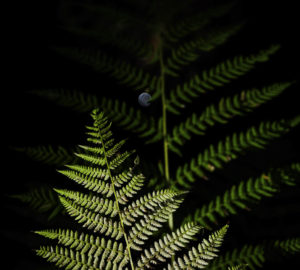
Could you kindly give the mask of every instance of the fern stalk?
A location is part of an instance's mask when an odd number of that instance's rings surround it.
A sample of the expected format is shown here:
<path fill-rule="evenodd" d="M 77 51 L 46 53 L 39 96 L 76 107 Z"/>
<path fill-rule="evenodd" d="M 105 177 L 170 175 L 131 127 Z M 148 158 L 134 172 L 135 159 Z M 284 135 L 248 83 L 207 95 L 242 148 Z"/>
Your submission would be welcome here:
<path fill-rule="evenodd" d="M 165 76 L 164 67 L 163 56 L 163 52 L 162 43 L 160 46 L 159 58 L 160 62 L 161 76 L 161 82 L 160 86 L 161 88 L 162 108 L 162 115 L 163 135 L 163 139 L 164 155 L 165 179 L 169 186 L 171 186 L 170 179 L 169 168 L 168 147 L 167 125 L 167 108 L 165 92 Z M 171 214 L 169 218 L 169 222 L 168 222 L 170 230 L 173 231 L 174 227 L 173 214 Z"/>
<path fill-rule="evenodd" d="M 131 254 L 129 241 L 128 240 L 127 234 L 126 234 L 123 220 L 120 209 L 118 199 L 116 192 L 113 178 L 111 172 L 107 157 L 106 150 L 104 145 L 104 141 L 100 130 L 99 129 L 99 134 L 102 146 L 103 146 L 103 152 L 109 176 L 111 180 L 112 186 L 113 191 L 116 202 L 116 206 L 120 221 L 124 237 L 126 244 L 126 248 L 128 252 L 128 256 L 130 261 L 131 269 L 133 270 L 135 269 L 134 266 Z"/>

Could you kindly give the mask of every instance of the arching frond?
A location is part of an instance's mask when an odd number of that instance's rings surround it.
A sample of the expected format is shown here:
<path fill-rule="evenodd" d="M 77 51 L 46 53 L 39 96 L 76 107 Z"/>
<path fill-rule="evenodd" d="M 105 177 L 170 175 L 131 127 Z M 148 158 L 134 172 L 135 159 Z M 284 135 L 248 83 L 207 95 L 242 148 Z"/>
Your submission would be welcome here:
<path fill-rule="evenodd" d="M 218 249 L 221 245 L 228 228 L 228 225 L 225 225 L 224 227 L 217 231 L 211 234 L 207 240 L 205 239 L 199 244 L 197 248 L 194 248 L 181 258 L 179 258 L 170 265 L 168 265 L 168 270 L 177 270 L 189 269 L 204 268 L 208 265 L 208 261 L 214 259 L 217 255 Z"/>
<path fill-rule="evenodd" d="M 176 211 L 183 199 L 177 199 L 175 200 L 171 200 L 161 205 L 152 213 L 144 216 L 140 221 L 140 222 L 135 224 L 129 231 L 129 243 L 132 248 L 136 250 L 142 250 L 141 246 L 144 245 L 146 240 L 157 230 L 162 227 L 162 223 L 166 222 L 171 214 Z"/>
<path fill-rule="evenodd" d="M 220 256 L 213 261 L 211 265 L 209 265 L 208 269 L 211 270 L 223 269 L 232 265 L 243 265 L 247 266 L 246 269 L 254 270 L 258 268 L 262 268 L 264 263 L 267 259 L 267 253 L 269 252 L 274 253 L 275 250 L 279 251 L 278 255 L 282 254 L 284 255 L 288 253 L 291 254 L 300 253 L 300 241 L 299 237 L 297 238 L 290 238 L 282 240 L 276 240 L 266 241 L 262 244 L 254 245 L 244 245 L 241 249 L 236 248 L 231 251 L 226 252 L 225 254 Z"/>
<path fill-rule="evenodd" d="M 37 231 L 36 233 L 43 236 L 51 239 L 55 239 L 59 240 L 59 243 L 69 248 L 70 254 L 65 254 L 66 256 L 64 264 L 57 265 L 67 267 L 74 267 L 68 269 L 75 269 L 75 267 L 74 263 L 84 266 L 87 262 L 83 260 L 87 257 L 90 261 L 93 256 L 93 263 L 94 269 L 100 269 L 104 268 L 107 264 L 117 265 L 126 257 L 126 253 L 123 244 L 102 238 L 97 237 L 83 233 L 78 233 L 77 231 L 67 230 L 53 230 Z M 56 250 L 56 254 L 59 247 L 48 247 L 37 250 L 37 254 L 43 257 L 48 259 L 48 261 L 55 262 L 53 257 L 51 259 L 51 253 L 55 253 L 54 250 Z M 80 255 L 80 257 L 72 257 L 72 253 L 71 249 L 75 249 Z"/>
<path fill-rule="evenodd" d="M 25 154 L 34 160 L 51 166 L 60 166 L 64 165 L 68 163 L 74 163 L 78 160 L 76 156 L 73 155 L 74 151 L 76 151 L 78 148 L 69 149 L 65 147 L 61 146 L 43 145 L 39 145 L 41 146 L 23 147 L 14 147 L 13 149 L 19 152 L 21 152 Z"/>
<path fill-rule="evenodd" d="M 118 99 L 112 99 L 104 97 L 100 97 L 77 90 L 57 89 L 50 89 L 41 91 L 35 90 L 29 92 L 31 93 L 51 101 L 61 106 L 69 108 L 78 112 L 88 112 L 97 107 L 101 108 L 109 118 L 113 121 L 115 125 L 120 127 L 127 131 L 135 133 L 140 137 L 148 140 L 148 143 L 156 142 L 162 138 L 161 124 L 161 120 L 156 121 L 154 117 L 145 114 L 140 110 L 129 106 L 125 101 L 121 101 Z"/>
<path fill-rule="evenodd" d="M 230 11 L 235 4 L 235 1 L 233 1 L 223 4 L 215 5 L 209 8 L 204 11 L 182 18 L 184 19 L 179 19 L 175 22 L 169 25 L 168 25 L 167 29 L 163 32 L 166 42 L 171 43 L 178 43 L 181 39 L 201 30 L 205 27 L 214 19 L 224 15 Z"/>
<path fill-rule="evenodd" d="M 229 267 L 228 266 L 227 270 L 246 270 L 247 266 L 247 264 L 240 264 L 240 265 Z"/>
<path fill-rule="evenodd" d="M 208 70 L 203 71 L 201 76 L 197 75 L 193 77 L 188 81 L 181 85 L 177 85 L 176 89 L 171 90 L 167 103 L 168 109 L 171 113 L 180 114 L 179 109 L 185 107 L 187 103 L 190 103 L 197 97 L 201 94 L 214 90 L 217 88 L 229 83 L 251 71 L 255 66 L 256 63 L 263 62 L 269 60 L 270 55 L 274 54 L 280 47 L 279 45 L 272 45 L 269 49 L 260 51 L 258 54 L 254 54 L 247 57 L 241 56 L 237 56 L 232 60 L 227 60 L 219 64 L 215 67 Z"/>
<path fill-rule="evenodd" d="M 94 270 L 103 269 L 108 270 L 112 268 L 120 267 L 124 266 L 127 262 L 127 257 L 122 256 L 123 258 L 120 258 L 121 256 L 118 256 L 118 250 L 115 250 L 116 246 L 111 242 L 107 242 L 108 247 L 103 252 L 100 261 L 98 256 L 90 256 L 83 252 L 67 248 L 56 246 L 54 247 L 50 246 L 42 247 L 36 251 L 36 254 L 44 258 L 49 262 L 55 263 L 55 265 L 61 268 L 69 269 L 73 270 L 78 269 L 89 269 Z M 112 261 L 111 257 L 115 257 L 113 261 Z"/>
<path fill-rule="evenodd" d="M 292 254 L 299 253 L 300 251 L 300 238 L 298 237 L 296 238 L 290 238 L 283 240 L 276 240 L 273 245 L 274 247 L 279 249 L 285 254 Z"/>
<path fill-rule="evenodd" d="M 245 245 L 239 250 L 240 249 L 235 249 L 232 251 L 227 252 L 223 255 L 220 256 L 209 265 L 208 269 L 212 270 L 223 269 L 232 265 L 245 264 L 247 264 L 247 267 L 252 270 L 257 269 L 257 267 L 261 268 L 266 259 L 265 254 L 265 248 L 261 245 L 251 246 L 253 245 Z"/>
<path fill-rule="evenodd" d="M 136 58 L 143 58 L 147 56 L 151 51 L 150 45 L 146 43 L 139 39 L 132 36 L 127 36 L 123 35 L 120 39 L 113 36 L 109 36 L 98 30 L 92 30 L 81 27 L 63 27 L 62 29 L 69 33 L 77 36 L 91 39 L 97 42 L 98 44 L 106 46 L 108 45 L 113 47 L 124 53 L 131 55 Z"/>
<path fill-rule="evenodd" d="M 204 32 L 199 34 L 196 39 L 194 39 L 187 41 L 175 48 L 171 50 L 171 54 L 166 60 L 165 72 L 169 75 L 174 76 L 179 76 L 175 73 L 182 69 L 182 67 L 186 66 L 196 61 L 200 56 L 202 51 L 209 51 L 213 49 L 217 46 L 223 43 L 231 36 L 237 33 L 241 28 L 243 24 L 238 24 L 220 28 L 219 26 L 216 30 L 212 30 L 209 32 Z"/>
<path fill-rule="evenodd" d="M 95 70 L 102 73 L 106 73 L 118 81 L 118 83 L 131 87 L 135 89 L 142 89 L 148 87 L 155 90 L 159 88 L 159 82 L 158 77 L 154 76 L 147 72 L 143 71 L 141 67 L 136 67 L 130 64 L 129 62 L 121 60 L 117 60 L 100 51 L 96 51 L 91 49 L 65 48 L 55 48 L 56 51 L 72 59 L 79 61 L 79 62 L 92 67 Z"/>
<path fill-rule="evenodd" d="M 168 143 L 173 144 L 170 150 L 174 150 L 178 153 L 181 154 L 179 147 L 182 147 L 186 141 L 191 139 L 192 135 L 205 135 L 207 129 L 212 126 L 218 123 L 225 124 L 231 119 L 236 116 L 241 116 L 252 111 L 268 101 L 279 95 L 293 83 L 291 82 L 284 83 L 278 83 L 265 87 L 260 90 L 254 89 L 243 91 L 231 97 L 223 98 L 220 99 L 217 105 L 212 104 L 206 107 L 200 115 L 194 113 L 179 124 L 173 127 L 172 134 L 168 139 Z"/>
<path fill-rule="evenodd" d="M 234 185 L 229 189 L 225 191 L 223 195 L 219 195 L 209 203 L 196 210 L 194 214 L 190 216 L 186 219 L 191 221 L 196 222 L 205 227 L 212 230 L 211 225 L 213 223 L 218 223 L 218 217 L 223 217 L 238 214 L 237 210 L 240 209 L 250 210 L 251 205 L 260 201 L 265 197 L 272 197 L 280 191 L 281 184 L 291 185 L 295 185 L 295 179 L 291 178 L 287 175 L 287 169 L 276 169 L 275 171 L 271 170 L 269 173 L 265 173 L 255 179 L 250 178 L 246 181 L 241 181 L 238 185 Z"/>
<path fill-rule="evenodd" d="M 190 187 L 190 184 L 186 180 L 192 183 L 197 179 L 194 177 L 207 179 L 205 171 L 213 171 L 222 168 L 223 164 L 227 163 L 231 160 L 238 158 L 240 154 L 249 149 L 254 148 L 258 148 L 262 149 L 272 140 L 286 133 L 290 130 L 290 122 L 282 120 L 283 121 L 265 122 L 261 122 L 258 128 L 252 127 L 245 132 L 235 133 L 231 136 L 227 136 L 225 140 L 219 142 L 217 146 L 211 145 L 195 158 L 193 158 L 182 166 L 179 166 L 176 173 L 176 182 L 185 187 Z"/>
<path fill-rule="evenodd" d="M 31 189 L 27 192 L 19 194 L 10 195 L 11 198 L 14 198 L 19 200 L 25 203 L 29 204 L 30 207 L 36 210 L 40 213 L 47 213 L 48 217 L 48 220 L 51 220 L 60 213 L 64 213 L 65 212 L 60 203 L 59 204 L 59 199 L 55 193 L 52 189 L 46 186 L 42 186 L 37 188 Z"/>
<path fill-rule="evenodd" d="M 175 255 L 175 253 L 183 248 L 192 240 L 194 235 L 198 233 L 201 227 L 193 223 L 187 223 L 181 227 L 171 234 L 167 234 L 159 240 L 154 242 L 152 247 L 149 249 L 144 249 L 143 253 L 137 263 L 137 270 L 142 270 L 146 268 L 150 268 L 153 266 L 165 261 Z"/>
<path fill-rule="evenodd" d="M 159 191 L 154 191 L 151 195 L 151 192 L 144 196 L 139 198 L 138 200 L 133 202 L 128 206 L 124 208 L 122 212 L 123 214 L 123 220 L 126 225 L 131 226 L 132 226 L 135 221 L 136 223 L 137 218 L 142 217 L 148 213 L 149 212 L 153 212 L 158 207 L 162 204 L 164 204 L 171 200 L 172 201 L 176 197 L 183 193 L 179 192 L 175 192 L 171 190 L 161 190 Z"/>
<path fill-rule="evenodd" d="M 65 197 L 72 201 L 78 205 L 85 208 L 85 209 L 107 216 L 113 217 L 117 215 L 118 213 L 117 208 L 115 204 L 115 201 L 108 199 L 104 198 L 100 198 L 97 196 L 92 195 L 94 194 L 89 194 L 89 195 L 78 192 L 76 192 L 68 190 L 63 190 L 55 189 L 55 190 L 61 197 Z"/>

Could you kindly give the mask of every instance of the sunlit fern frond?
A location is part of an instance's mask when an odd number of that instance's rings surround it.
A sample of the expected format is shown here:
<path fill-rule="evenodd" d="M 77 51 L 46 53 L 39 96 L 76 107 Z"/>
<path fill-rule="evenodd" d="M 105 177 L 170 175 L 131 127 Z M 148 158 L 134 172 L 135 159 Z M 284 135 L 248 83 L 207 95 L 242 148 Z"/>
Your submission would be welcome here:
<path fill-rule="evenodd" d="M 77 155 L 82 164 L 66 165 L 67 169 L 58 171 L 81 185 L 86 189 L 91 191 L 87 194 L 77 191 L 62 189 L 54 189 L 57 193 L 60 201 L 67 213 L 77 221 L 83 229 L 93 231 L 95 235 L 67 229 L 47 230 L 39 231 L 35 233 L 48 238 L 58 240 L 59 245 L 41 247 L 35 252 L 40 256 L 55 264 L 66 269 L 122 269 L 129 263 L 133 266 L 133 258 L 130 252 L 140 252 L 136 264 L 137 269 L 147 268 L 154 264 L 166 263 L 178 251 L 186 245 L 202 227 L 193 223 L 187 223 L 171 234 L 167 234 L 153 243 L 153 247 L 143 249 L 155 232 L 159 230 L 184 199 L 180 197 L 186 192 L 179 192 L 168 189 L 149 193 L 135 200 L 131 200 L 140 192 L 145 180 L 141 173 L 136 173 L 134 167 L 128 167 L 125 161 L 129 159 L 133 151 L 119 152 L 124 140 L 115 144 L 111 130 L 111 124 L 103 114 L 94 109 L 92 115 L 94 122 L 94 126 L 87 126 L 87 133 L 89 145 L 79 145 L 86 151 Z M 197 247 L 192 249 L 188 254 L 184 256 L 185 266 L 181 257 L 167 269 L 179 269 L 178 264 L 184 268 L 191 265 L 195 268 L 200 268 L 216 256 L 228 226 L 226 226 L 212 234 Z M 102 239 L 99 234 L 105 235 Z"/>
<path fill-rule="evenodd" d="M 61 245 L 65 245 L 64 249 L 57 246 L 55 248 L 51 247 L 42 247 L 37 253 L 37 255 L 41 256 L 51 262 L 56 262 L 57 265 L 61 266 L 68 265 L 69 269 L 76 269 L 76 267 L 85 266 L 85 259 L 91 259 L 91 257 L 98 257 L 102 256 L 102 260 L 99 264 L 99 268 L 92 268 L 95 269 L 103 269 L 106 265 L 107 258 L 109 257 L 109 261 L 114 265 L 118 264 L 124 257 L 126 257 L 124 245 L 121 243 L 114 242 L 111 240 L 107 240 L 98 236 L 91 234 L 81 233 L 67 229 L 65 230 L 60 229 L 56 230 L 51 230 L 37 231 L 36 233 L 44 237 L 52 239 L 57 239 Z M 70 254 L 79 254 L 82 261 L 78 258 L 70 256 Z M 59 259 L 65 259 L 64 264 L 59 262 Z M 95 263 L 98 260 L 94 259 Z"/>
<path fill-rule="evenodd" d="M 217 257 L 216 252 L 221 245 L 224 239 L 224 237 L 228 228 L 228 225 L 225 225 L 224 227 L 217 231 L 209 235 L 209 239 L 204 239 L 197 247 L 193 247 L 190 251 L 181 258 L 176 259 L 173 263 L 168 265 L 168 270 L 186 269 L 205 268 L 208 264 L 207 260 L 211 260 Z"/>
<path fill-rule="evenodd" d="M 181 227 L 171 234 L 167 234 L 157 241 L 154 242 L 150 249 L 145 249 L 139 259 L 137 263 L 137 270 L 139 269 L 141 270 L 147 268 L 152 268 L 150 267 L 157 264 L 160 262 L 164 262 L 168 259 L 175 255 L 175 252 L 180 250 L 187 246 L 188 243 L 192 240 L 194 235 L 198 233 L 201 228 L 202 227 L 193 223 L 187 223 Z"/>
<path fill-rule="evenodd" d="M 227 60 L 208 70 L 204 70 L 200 76 L 198 74 L 193 76 L 191 79 L 171 90 L 167 102 L 168 110 L 172 113 L 176 114 L 180 114 L 180 109 L 184 108 L 186 104 L 190 103 L 201 94 L 214 90 L 219 87 L 223 86 L 235 80 L 249 72 L 254 69 L 256 63 L 268 61 L 270 56 L 276 52 L 280 47 L 279 45 L 272 45 L 269 49 L 260 51 L 259 53 L 251 55 L 247 57 L 241 56 L 237 56 L 232 60 Z"/>
<path fill-rule="evenodd" d="M 177 183 L 185 187 L 190 187 L 190 185 L 187 181 L 191 183 L 195 182 L 197 178 L 207 179 L 206 172 L 212 172 L 223 167 L 223 165 L 234 159 L 238 158 L 243 152 L 252 148 L 264 149 L 266 145 L 276 138 L 277 138 L 288 132 L 293 127 L 295 120 L 288 121 L 282 120 L 281 121 L 267 122 L 261 122 L 257 128 L 253 126 L 244 132 L 236 133 L 230 136 L 227 136 L 225 140 L 219 141 L 217 146 L 212 145 L 199 154 L 196 158 L 193 158 L 188 162 L 183 165 L 178 167 L 175 178 Z"/>
<path fill-rule="evenodd" d="M 60 203 L 57 194 L 50 188 L 46 186 L 42 186 L 35 188 L 31 189 L 27 192 L 19 194 L 10 195 L 10 197 L 17 199 L 27 204 L 33 209 L 40 213 L 47 213 L 48 219 L 49 220 L 51 220 L 60 213 L 64 213 L 65 212 Z"/>
<path fill-rule="evenodd" d="M 205 135 L 208 128 L 218 124 L 227 124 L 233 117 L 240 116 L 247 114 L 268 101 L 273 99 L 279 95 L 285 90 L 292 85 L 292 82 L 288 82 L 284 83 L 278 83 L 270 85 L 259 90 L 259 89 L 244 90 L 234 96 L 221 98 L 218 103 L 207 106 L 200 115 L 194 113 L 179 124 L 173 127 L 172 133 L 169 137 L 168 142 L 173 145 L 169 149 L 177 152 L 175 153 L 181 154 L 179 147 L 183 147 L 186 141 L 191 139 L 193 135 Z"/>
<path fill-rule="evenodd" d="M 255 179 L 250 178 L 246 181 L 241 181 L 238 185 L 234 185 L 223 193 L 223 195 L 217 195 L 216 198 L 195 211 L 194 214 L 189 216 L 186 220 L 196 222 L 208 229 L 212 229 L 211 224 L 217 224 L 220 217 L 223 218 L 230 215 L 238 214 L 238 209 L 250 210 L 251 206 L 260 202 L 264 197 L 272 197 L 279 192 L 282 185 L 296 185 L 296 179 L 288 176 L 288 166 L 287 168 L 272 170 L 269 173 L 265 173 Z"/>

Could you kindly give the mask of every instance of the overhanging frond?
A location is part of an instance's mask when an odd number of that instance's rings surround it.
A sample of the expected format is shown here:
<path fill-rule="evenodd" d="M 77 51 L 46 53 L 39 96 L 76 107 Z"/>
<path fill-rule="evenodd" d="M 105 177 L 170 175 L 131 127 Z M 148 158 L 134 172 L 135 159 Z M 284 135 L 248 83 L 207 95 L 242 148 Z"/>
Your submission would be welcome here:
<path fill-rule="evenodd" d="M 217 88 L 229 83 L 251 71 L 255 66 L 256 63 L 263 62 L 267 61 L 271 55 L 275 53 L 280 47 L 279 45 L 272 45 L 269 49 L 260 51 L 258 54 L 254 54 L 247 57 L 241 56 L 237 56 L 232 60 L 227 60 L 208 70 L 203 71 L 201 75 L 197 75 L 193 76 L 190 80 L 186 82 L 181 85 L 177 85 L 176 89 L 171 90 L 167 102 L 168 109 L 171 113 L 180 114 L 179 110 L 185 107 L 189 103 L 190 103 L 201 94 L 214 90 Z"/>
<path fill-rule="evenodd" d="M 197 36 L 197 38 L 194 38 L 181 44 L 177 47 L 171 50 L 170 56 L 166 59 L 166 63 L 165 70 L 166 74 L 173 76 L 179 76 L 175 73 L 180 71 L 183 67 L 188 65 L 198 60 L 200 56 L 202 51 L 209 51 L 213 49 L 217 46 L 223 43 L 231 36 L 237 33 L 241 28 L 243 24 L 238 24 L 220 28 L 219 26 L 216 30 L 205 31 Z"/>
<path fill-rule="evenodd" d="M 234 185 L 223 193 L 223 195 L 217 195 L 215 199 L 204 205 L 200 208 L 196 210 L 194 214 L 189 216 L 187 220 L 199 223 L 201 225 L 211 230 L 211 223 L 218 224 L 218 217 L 224 217 L 237 214 L 238 209 L 250 210 L 251 205 L 258 203 L 265 197 L 272 197 L 280 191 L 281 184 L 292 186 L 296 184 L 296 179 L 289 176 L 290 167 L 295 167 L 296 163 L 292 165 L 284 168 L 277 168 L 254 179 L 251 178 L 246 181 L 241 181 L 238 185 Z"/>
<path fill-rule="evenodd" d="M 258 128 L 253 127 L 249 128 L 246 132 L 236 133 L 230 136 L 227 136 L 225 140 L 219 142 L 217 146 L 211 145 L 196 157 L 191 159 L 191 161 L 186 163 L 183 165 L 178 167 L 176 174 L 176 182 L 185 187 L 190 187 L 190 184 L 186 180 L 192 183 L 196 181 L 196 177 L 206 179 L 207 177 L 205 171 L 213 172 L 215 169 L 219 169 L 223 167 L 223 165 L 234 159 L 238 158 L 240 154 L 249 149 L 254 148 L 264 149 L 265 146 L 272 140 L 286 133 L 290 130 L 290 122 L 282 120 L 283 121 L 265 122 L 261 122 Z"/>
<path fill-rule="evenodd" d="M 87 65 L 91 67 L 98 72 L 105 73 L 109 74 L 112 77 L 117 80 L 120 84 L 128 86 L 138 90 L 139 89 L 149 88 L 155 90 L 159 89 L 159 80 L 157 76 L 153 76 L 148 72 L 143 71 L 141 67 L 134 66 L 127 61 L 114 59 L 103 52 L 90 49 L 66 48 L 55 48 L 56 51 L 70 58 L 78 61 L 83 64 Z"/>
<path fill-rule="evenodd" d="M 173 127 L 172 134 L 168 139 L 168 143 L 173 145 L 169 149 L 181 154 L 180 149 L 184 144 L 187 141 L 191 139 L 192 135 L 205 135 L 207 129 L 217 124 L 227 124 L 230 119 L 237 116 L 242 116 L 254 110 L 258 107 L 281 94 L 287 88 L 292 85 L 292 82 L 287 82 L 285 83 L 278 83 L 265 87 L 260 90 L 254 89 L 243 91 L 231 97 L 221 98 L 217 105 L 213 104 L 206 107 L 200 115 L 194 113 L 179 124 Z"/>

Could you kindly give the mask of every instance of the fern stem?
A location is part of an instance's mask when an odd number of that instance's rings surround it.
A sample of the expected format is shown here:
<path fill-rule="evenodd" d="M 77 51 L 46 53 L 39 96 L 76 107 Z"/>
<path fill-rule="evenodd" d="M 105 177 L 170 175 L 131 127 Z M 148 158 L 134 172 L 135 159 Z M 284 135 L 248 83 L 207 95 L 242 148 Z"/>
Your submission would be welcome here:
<path fill-rule="evenodd" d="M 102 137 L 101 131 L 99 131 L 99 132 L 101 143 L 103 147 L 103 151 L 105 159 L 105 161 L 108 171 L 109 176 L 111 180 L 112 186 L 113 191 L 116 202 L 116 206 L 120 221 L 124 237 L 126 244 L 126 248 L 128 252 L 128 256 L 130 261 L 131 269 L 133 270 L 135 269 L 134 266 L 131 254 L 130 247 L 130 246 L 127 235 L 125 231 L 125 228 L 121 213 L 120 209 L 116 192 L 113 178 L 111 173 L 110 168 L 107 157 L 106 152 L 106 150 L 104 146 L 104 141 Z"/>
<path fill-rule="evenodd" d="M 164 158 L 164 166 L 165 178 L 168 185 L 171 186 L 170 180 L 169 167 L 168 147 L 167 128 L 167 108 L 165 92 L 165 75 L 164 70 L 163 53 L 163 49 L 161 44 L 160 48 L 160 52 L 159 54 L 160 64 L 161 74 L 160 78 L 161 82 L 160 86 L 161 88 L 162 108 L 162 116 L 163 134 L 163 138 Z M 170 230 L 173 231 L 174 227 L 173 215 L 172 213 L 169 217 L 169 221 L 168 222 Z"/>

